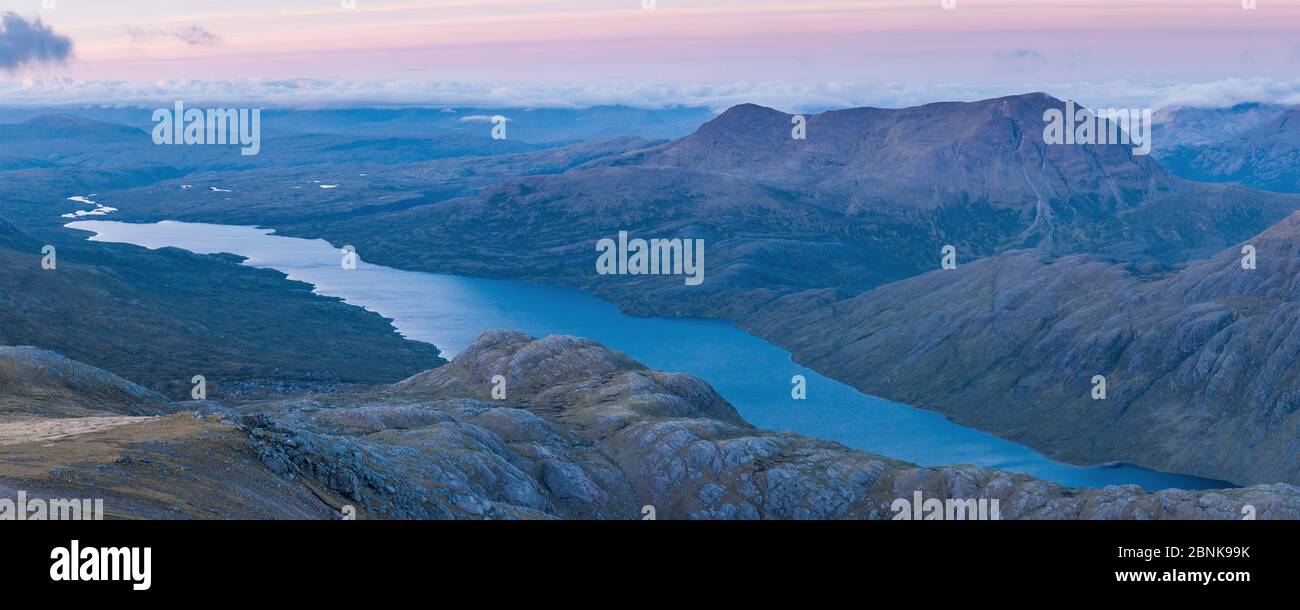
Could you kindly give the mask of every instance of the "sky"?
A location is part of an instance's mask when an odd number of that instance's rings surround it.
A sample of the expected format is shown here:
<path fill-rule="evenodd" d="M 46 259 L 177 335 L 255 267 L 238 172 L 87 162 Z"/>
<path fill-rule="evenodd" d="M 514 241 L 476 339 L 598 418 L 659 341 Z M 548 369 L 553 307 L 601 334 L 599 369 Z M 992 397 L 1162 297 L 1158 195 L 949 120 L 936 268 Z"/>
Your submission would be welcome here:
<path fill-rule="evenodd" d="M 1300 101 L 1300 0 L 1254 0 L 1254 10 L 1243 9 L 1243 0 L 954 0 L 950 10 L 939 0 L 358 0 L 351 9 L 345 0 L 58 0 L 50 10 L 39 0 L 0 0 L 1 8 L 69 40 L 71 51 L 63 61 L 30 60 L 6 67 L 4 38 L 14 32 L 0 32 L 0 103 L 128 103 L 186 88 L 214 96 L 246 96 L 289 104 L 453 102 L 499 95 L 538 106 L 611 102 L 648 106 L 681 103 L 724 103 L 745 95 L 789 107 L 849 104 L 896 105 L 1041 90 L 1102 103 L 1176 101 L 1214 105 L 1239 101 Z"/>

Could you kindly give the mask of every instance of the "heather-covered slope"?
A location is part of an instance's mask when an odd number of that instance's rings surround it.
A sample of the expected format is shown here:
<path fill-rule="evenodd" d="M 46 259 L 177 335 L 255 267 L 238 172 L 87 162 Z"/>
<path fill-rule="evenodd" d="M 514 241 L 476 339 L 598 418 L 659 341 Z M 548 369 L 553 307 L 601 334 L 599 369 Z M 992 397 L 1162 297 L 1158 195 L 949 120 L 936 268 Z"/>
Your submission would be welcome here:
<path fill-rule="evenodd" d="M 1042 518 L 1241 519 L 1248 504 L 1260 519 L 1300 518 L 1300 487 L 1276 485 L 1227 490 L 1144 492 L 1135 486 L 1072 490 L 1024 476 L 969 466 L 923 468 L 796 435 L 757 431 L 739 418 L 729 404 L 705 383 L 691 376 L 651 371 L 624 356 L 586 340 L 559 336 L 536 340 L 514 332 L 494 331 L 486 333 L 451 363 L 392 386 L 347 394 L 324 394 L 239 407 L 238 412 L 208 404 L 209 417 L 186 413 L 150 418 L 128 418 L 56 440 L 9 442 L 14 427 L 0 422 L 0 493 L 17 488 L 60 497 L 104 497 L 107 512 L 114 517 L 230 518 L 235 517 L 340 518 L 351 506 L 359 518 L 568 518 L 641 519 L 650 505 L 659 519 L 890 519 L 893 501 L 920 493 L 928 499 L 998 499 L 1002 519 Z M 506 377 L 507 398 L 495 401 L 489 394 L 496 374 Z"/>
<path fill-rule="evenodd" d="M 1247 242 L 1256 249 L 1257 269 L 1243 269 L 1239 245 L 1160 280 L 1138 278 L 1122 267 L 1083 256 L 1056 258 L 1037 250 L 1012 252 L 886 286 L 843 301 L 816 292 L 793 296 L 753 320 L 753 329 L 789 347 L 800 361 L 871 393 L 944 412 L 956 419 L 1075 462 L 1127 461 L 1153 468 L 1248 483 L 1300 480 L 1300 294 L 1300 215 L 1294 215 Z M 1091 398 L 1093 375 L 1105 375 L 1108 395 L 1104 401 Z"/>

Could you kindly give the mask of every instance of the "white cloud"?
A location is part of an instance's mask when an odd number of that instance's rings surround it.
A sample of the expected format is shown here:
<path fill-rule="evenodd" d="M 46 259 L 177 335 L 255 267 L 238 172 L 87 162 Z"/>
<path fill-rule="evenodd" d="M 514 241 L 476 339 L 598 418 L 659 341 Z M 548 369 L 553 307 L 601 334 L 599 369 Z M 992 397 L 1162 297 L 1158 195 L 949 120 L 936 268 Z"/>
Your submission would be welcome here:
<path fill-rule="evenodd" d="M 870 84 L 843 82 L 802 83 L 782 82 L 741 82 L 722 84 L 655 84 L 482 83 L 418 81 L 337 81 L 320 79 L 132 82 L 116 81 L 77 81 L 65 78 L 0 83 L 0 107 L 115 106 L 162 107 L 182 98 L 191 105 L 215 104 L 280 108 L 311 108 L 412 106 L 436 108 L 584 108 L 601 105 L 622 105 L 654 109 L 685 106 L 705 106 L 719 111 L 740 103 L 754 103 L 797 113 L 858 106 L 901 107 L 939 101 L 968 101 L 1041 90 L 1062 99 L 1071 98 L 1091 107 L 1159 107 L 1164 105 L 1225 106 L 1247 101 L 1300 104 L 1300 79 L 1280 80 L 1261 77 L 1160 85 L 1123 83 L 1043 83 L 1009 86 Z"/>

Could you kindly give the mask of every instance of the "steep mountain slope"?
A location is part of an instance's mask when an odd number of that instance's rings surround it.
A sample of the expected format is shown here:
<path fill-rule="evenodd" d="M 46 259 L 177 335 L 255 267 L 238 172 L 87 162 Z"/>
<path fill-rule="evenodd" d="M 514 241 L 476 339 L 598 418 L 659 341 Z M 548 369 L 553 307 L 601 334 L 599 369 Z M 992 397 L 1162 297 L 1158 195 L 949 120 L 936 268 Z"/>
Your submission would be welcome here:
<path fill-rule="evenodd" d="M 957 419 L 1076 462 L 1128 461 L 1156 468 L 1246 483 L 1300 480 L 1300 366 L 1300 216 L 1295 214 L 1247 242 L 1256 249 L 1257 269 L 1244 269 L 1239 245 L 1163 279 L 1139 279 L 1124 268 L 1083 256 L 1056 258 L 1037 250 L 1011 252 L 882 287 L 843 301 L 817 292 L 793 296 L 753 320 L 754 328 L 790 347 L 800 361 L 872 393 L 941 411 Z M 1106 377 L 1107 399 L 1092 399 L 1093 375 Z"/>
<path fill-rule="evenodd" d="M 450 364 L 389 387 L 245 405 L 238 412 L 209 405 L 211 416 L 188 413 L 123 421 L 48 442 L 5 442 L 11 426 L 0 422 L 0 496 L 13 489 L 31 490 L 35 496 L 103 497 L 109 516 L 131 518 L 340 518 L 350 506 L 359 518 L 526 519 L 565 518 L 640 519 L 649 505 L 658 519 L 891 519 L 896 499 L 997 499 L 1001 519 L 1240 519 L 1249 504 L 1259 519 L 1300 518 L 1300 487 L 1275 485 L 1226 490 L 1145 492 L 1135 486 L 1071 490 L 1028 477 L 968 466 L 923 468 L 796 435 L 765 432 L 750 427 L 703 381 L 684 375 L 651 371 L 624 356 L 586 340 L 559 336 L 536 340 L 514 332 L 485 333 Z M 507 399 L 495 401 L 489 396 L 495 374 L 507 377 Z"/>

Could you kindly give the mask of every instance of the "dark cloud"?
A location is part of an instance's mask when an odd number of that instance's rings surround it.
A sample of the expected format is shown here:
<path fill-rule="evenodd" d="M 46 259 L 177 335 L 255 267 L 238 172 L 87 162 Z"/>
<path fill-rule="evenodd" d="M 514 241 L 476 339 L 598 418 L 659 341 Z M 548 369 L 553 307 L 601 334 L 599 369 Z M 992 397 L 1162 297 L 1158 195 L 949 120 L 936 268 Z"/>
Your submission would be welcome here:
<path fill-rule="evenodd" d="M 222 42 L 222 38 L 198 25 L 190 25 L 168 30 L 152 26 L 127 26 L 127 32 L 134 43 L 146 43 L 168 39 L 174 39 L 195 46 L 219 46 Z"/>
<path fill-rule="evenodd" d="M 11 72 L 23 65 L 31 63 L 61 63 L 70 56 L 73 44 L 69 37 L 57 34 L 38 18 L 30 21 L 12 12 L 5 12 L 0 15 L 0 69 Z"/>

